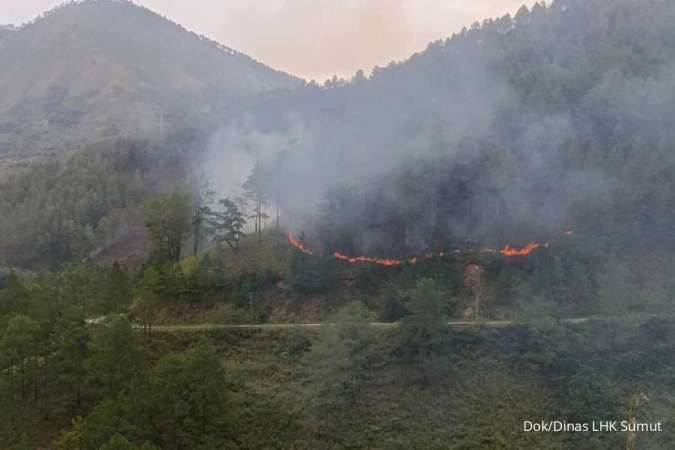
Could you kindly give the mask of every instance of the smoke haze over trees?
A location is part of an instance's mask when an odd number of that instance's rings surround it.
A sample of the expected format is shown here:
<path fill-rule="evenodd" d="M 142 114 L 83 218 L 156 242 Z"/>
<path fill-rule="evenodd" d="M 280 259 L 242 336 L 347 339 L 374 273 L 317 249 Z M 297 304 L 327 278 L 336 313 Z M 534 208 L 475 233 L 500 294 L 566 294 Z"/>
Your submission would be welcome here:
<path fill-rule="evenodd" d="M 666 119 L 672 115 L 674 40 L 670 25 L 675 9 L 668 2 L 602 1 L 558 1 L 549 7 L 522 8 L 514 18 L 508 16 L 478 24 L 447 40 L 432 43 L 426 51 L 407 60 L 376 71 L 370 79 L 359 78 L 322 88 L 316 87 L 262 101 L 241 129 L 252 138 L 244 147 L 240 138 L 232 141 L 232 149 L 270 145 L 255 135 L 281 136 L 289 129 L 287 140 L 277 144 L 283 152 L 277 158 L 269 157 L 271 169 L 280 174 L 273 189 L 292 221 L 309 226 L 326 196 L 340 201 L 327 208 L 328 222 L 334 227 L 358 225 L 366 251 L 376 246 L 379 239 L 386 239 L 385 249 L 404 241 L 401 252 L 420 252 L 435 246 L 434 236 L 501 243 L 555 235 L 564 229 L 578 227 L 592 235 L 617 235 L 616 247 L 648 235 L 674 243 L 667 226 L 675 219 L 673 174 L 675 160 L 670 143 L 673 137 Z M 217 143 L 217 151 L 228 154 L 228 139 Z M 384 224 L 394 223 L 394 229 L 383 230 Z"/>
<path fill-rule="evenodd" d="M 0 229 L 0 447 L 9 449 L 190 448 L 620 448 L 634 437 L 619 433 L 523 433 L 522 420 L 568 419 L 581 421 L 632 418 L 666 424 L 666 432 L 636 435 L 644 448 L 671 449 L 673 441 L 673 323 L 675 288 L 675 71 L 675 2 L 654 0 L 558 0 L 478 23 L 402 62 L 348 79 L 306 84 L 196 36 L 125 1 L 99 0 L 67 5 L 18 30 L 0 30 L 0 59 L 16 62 L 0 71 Z"/>

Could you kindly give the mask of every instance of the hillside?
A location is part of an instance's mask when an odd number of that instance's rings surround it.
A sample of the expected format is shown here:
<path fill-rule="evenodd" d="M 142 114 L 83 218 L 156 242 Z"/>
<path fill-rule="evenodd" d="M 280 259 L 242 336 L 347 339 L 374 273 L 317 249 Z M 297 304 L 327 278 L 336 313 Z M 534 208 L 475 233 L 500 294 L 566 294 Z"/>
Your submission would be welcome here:
<path fill-rule="evenodd" d="M 27 26 L 0 35 L 0 57 L 15 63 L 0 69 L 0 115 L 6 158 L 0 157 L 0 449 L 36 448 L 154 450 L 267 448 L 330 449 L 671 449 L 675 438 L 675 326 L 675 76 L 675 2 L 662 0 L 558 0 L 473 26 L 403 61 L 348 80 L 303 84 L 199 38 L 145 10 L 118 0 L 72 3 Z M 636 426 L 615 432 L 586 432 L 582 427 L 609 420 Z M 561 432 L 528 432 L 525 422 L 573 425 Z M 95 141 L 61 158 L 40 158 L 87 140 Z"/>
<path fill-rule="evenodd" d="M 663 119 L 675 114 L 672 68 L 675 63 L 675 36 L 672 31 L 675 3 L 646 0 L 558 0 L 547 6 L 523 7 L 517 14 L 477 23 L 446 40 L 431 43 L 427 49 L 405 61 L 377 69 L 370 78 L 359 76 L 324 87 L 310 88 L 261 102 L 256 108 L 263 133 L 292 135 L 300 121 L 303 132 L 289 152 L 270 164 L 270 170 L 277 175 L 273 191 L 298 226 L 314 221 L 316 211 L 308 205 L 330 205 L 318 212 L 323 218 L 313 239 L 332 252 L 339 236 L 351 236 L 338 245 L 358 251 L 383 251 L 387 255 L 404 255 L 471 241 L 483 245 L 525 244 L 534 239 L 550 239 L 568 228 L 578 229 L 601 245 L 618 249 L 624 245 L 674 248 L 675 194 L 675 155 L 672 150 L 673 128 Z"/>
<path fill-rule="evenodd" d="M 212 112 L 236 106 L 241 97 L 254 93 L 297 86 L 299 80 L 269 68 L 244 55 L 196 35 L 148 10 L 126 1 L 99 0 L 67 4 L 20 28 L 0 30 L 0 60 L 11 63 L 0 66 L 0 154 L 15 153 L 22 157 L 72 148 L 84 142 L 94 142 L 104 138 L 125 136 L 162 137 L 176 127 L 185 128 Z"/>

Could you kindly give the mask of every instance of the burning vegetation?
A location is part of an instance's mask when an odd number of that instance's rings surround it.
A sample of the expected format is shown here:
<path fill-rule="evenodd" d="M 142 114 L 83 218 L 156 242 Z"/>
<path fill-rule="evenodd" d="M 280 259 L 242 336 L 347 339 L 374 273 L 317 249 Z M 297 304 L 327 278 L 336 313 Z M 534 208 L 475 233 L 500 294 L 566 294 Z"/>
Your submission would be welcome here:
<path fill-rule="evenodd" d="M 288 232 L 287 237 L 290 244 L 299 251 L 305 254 L 309 255 L 313 255 L 313 252 L 307 248 L 302 240 L 297 239 L 293 236 L 291 232 Z"/>
<path fill-rule="evenodd" d="M 353 264 L 358 264 L 369 263 L 389 267 L 401 265 L 405 261 L 394 259 L 383 259 L 372 257 L 365 256 L 361 256 L 351 257 L 340 252 L 336 251 L 334 254 L 334 257 L 339 260 L 347 262 Z"/>
<path fill-rule="evenodd" d="M 337 260 L 353 264 L 373 264 L 388 267 L 392 267 L 399 266 L 405 263 L 416 264 L 419 258 L 416 256 L 411 257 L 406 260 L 402 259 L 385 258 L 381 258 L 369 256 L 350 256 L 340 251 L 336 251 L 332 254 Z M 500 250 L 484 247 L 479 250 L 480 253 L 498 253 L 506 257 L 511 257 L 528 256 L 534 252 L 541 248 L 549 248 L 550 244 L 549 242 L 543 244 L 533 241 L 523 247 L 514 247 L 507 245 Z M 313 251 L 309 250 L 306 246 L 303 239 L 296 239 L 290 231 L 288 234 L 288 241 L 292 247 L 305 254 L 310 255 L 314 255 Z M 448 252 L 440 252 L 438 253 L 428 253 L 424 255 L 424 259 L 430 259 L 436 257 L 444 257 Z M 454 249 L 452 253 L 461 253 L 473 250 L 466 250 Z M 574 232 L 570 230 L 564 233 L 565 236 L 572 236 Z"/>
<path fill-rule="evenodd" d="M 517 248 L 507 245 L 499 252 L 503 255 L 508 257 L 519 256 L 526 256 L 530 254 L 540 248 L 540 244 L 536 242 L 532 242 L 521 248 Z"/>

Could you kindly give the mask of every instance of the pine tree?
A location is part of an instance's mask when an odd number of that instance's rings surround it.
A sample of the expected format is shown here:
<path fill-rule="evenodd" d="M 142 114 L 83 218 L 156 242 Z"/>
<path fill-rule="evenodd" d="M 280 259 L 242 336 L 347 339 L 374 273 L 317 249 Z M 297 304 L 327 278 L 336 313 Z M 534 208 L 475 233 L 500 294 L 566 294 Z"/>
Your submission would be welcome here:
<path fill-rule="evenodd" d="M 102 325 L 98 333 L 94 335 L 91 345 L 91 356 L 88 362 L 88 369 L 93 386 L 100 389 L 107 395 L 116 395 L 128 388 L 130 382 L 142 371 L 142 355 L 134 339 L 134 334 L 131 324 L 124 317 L 114 317 Z"/>
<path fill-rule="evenodd" d="M 243 235 L 243 230 L 245 223 L 244 215 L 235 202 L 228 198 L 219 200 L 220 210 L 211 212 L 208 218 L 208 224 L 216 242 L 224 242 L 232 249 L 234 253 L 238 253 L 241 239 Z"/>
<path fill-rule="evenodd" d="M 404 358 L 418 368 L 424 382 L 427 378 L 426 364 L 429 359 L 438 353 L 448 335 L 448 325 L 443 313 L 442 300 L 442 293 L 437 289 L 436 284 L 433 280 L 426 279 L 419 282 L 412 294 L 412 298 L 406 306 L 410 313 L 402 319 L 398 332 L 398 341 L 399 349 Z"/>
<path fill-rule="evenodd" d="M 245 198 L 250 202 L 253 211 L 251 217 L 254 221 L 254 229 L 258 236 L 259 242 L 262 242 L 262 232 L 263 222 L 268 216 L 265 210 L 269 203 L 269 197 L 268 193 L 269 189 L 269 174 L 262 164 L 257 163 L 252 170 L 249 176 L 243 185 Z"/>

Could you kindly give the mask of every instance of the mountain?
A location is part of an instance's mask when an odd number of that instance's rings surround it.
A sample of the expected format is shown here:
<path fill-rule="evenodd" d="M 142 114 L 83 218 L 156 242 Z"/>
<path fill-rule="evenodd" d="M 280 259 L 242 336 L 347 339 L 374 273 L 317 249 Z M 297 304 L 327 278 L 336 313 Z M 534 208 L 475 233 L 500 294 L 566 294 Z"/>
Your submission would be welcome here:
<path fill-rule="evenodd" d="M 386 255 L 414 254 L 470 241 L 489 245 L 526 244 L 533 239 L 548 240 L 568 229 L 584 230 L 586 236 L 595 236 L 594 245 L 664 248 L 675 245 L 675 151 L 675 131 L 668 121 L 675 113 L 675 36 L 672 25 L 675 14 L 674 2 L 647 0 L 557 0 L 548 6 L 540 3 L 507 16 L 477 24 L 448 39 L 434 43 L 408 60 L 375 70 L 373 75 L 265 99 L 256 107 L 257 121 L 269 136 L 289 135 L 291 146 L 272 167 L 272 172 L 285 174 L 272 191 L 285 210 L 291 210 L 298 227 L 306 227 L 311 219 L 298 217 L 309 210 L 309 218 L 318 216 L 311 205 L 326 205 L 324 231 L 316 231 L 315 241 L 325 243 L 324 252 L 347 248 L 361 254 L 386 249 Z M 218 165 L 208 164 L 218 174 Z M 224 142 L 219 148 L 233 148 Z"/>
<path fill-rule="evenodd" d="M 67 4 L 50 11 L 31 23 L 16 29 L 6 27 L 0 30 L 0 60 L 7 62 L 0 67 L 0 155 L 14 153 L 21 157 L 73 148 L 84 142 L 119 136 L 137 135 L 149 137 L 160 136 L 212 112 L 231 108 L 247 95 L 273 90 L 292 88 L 301 84 L 300 80 L 269 68 L 244 55 L 188 31 L 176 24 L 146 9 L 127 1 L 111 0 L 93 0 Z"/>
<path fill-rule="evenodd" d="M 59 170 L 47 166 L 14 177 L 0 188 L 0 235 L 14 237 L 3 254 L 38 261 L 46 251 L 58 261 L 91 253 L 102 241 L 90 232 L 119 219 L 105 217 L 114 210 L 137 207 L 147 190 L 168 189 L 169 183 L 190 180 L 173 175 L 186 172 L 198 179 L 210 178 L 221 195 L 234 195 L 258 159 L 274 177 L 265 188 L 283 212 L 287 228 L 304 231 L 309 243 L 331 255 L 334 251 L 397 257 L 448 248 L 523 246 L 533 241 L 550 242 L 571 230 L 589 241 L 588 249 L 611 251 L 675 248 L 675 130 L 668 120 L 675 115 L 675 32 L 675 3 L 651 0 L 560 0 L 475 25 L 399 63 L 375 70 L 371 77 L 280 90 L 268 85 L 258 90 L 229 89 L 235 81 L 216 86 L 208 71 L 202 86 L 168 81 L 176 74 L 193 74 L 196 67 L 171 63 L 158 72 L 159 60 L 139 61 L 141 48 L 167 41 L 124 24 L 131 34 L 142 35 L 142 40 L 110 52 L 120 42 L 105 38 L 99 46 L 119 61 L 124 78 L 105 72 L 69 84 L 75 93 L 87 89 L 87 82 L 115 79 L 117 91 L 94 90 L 90 99 L 79 102 L 71 91 L 67 99 L 52 97 L 54 116 L 43 127 L 54 132 L 53 142 L 119 135 L 141 124 L 150 136 L 172 131 L 173 123 L 208 122 L 220 125 L 215 133 L 198 133 L 202 140 L 186 145 L 179 139 L 143 144 L 118 142 L 118 154 L 102 161 L 76 158 Z M 37 27 L 62 15 L 100 15 L 102 7 L 124 12 L 125 20 L 135 15 L 180 31 L 151 13 L 124 3 L 106 1 L 65 7 L 31 26 Z M 217 50 L 224 60 L 283 78 L 280 87 L 295 83 L 242 57 Z M 118 190 L 98 184 L 110 166 L 120 172 L 108 182 Z M 34 130 L 41 124 L 15 117 L 14 127 Z M 38 134 L 25 145 L 26 153 L 38 142 L 52 142 Z M 79 40 L 59 47 L 74 53 L 82 45 Z M 4 42 L 30 31 L 30 26 L 9 33 Z M 140 186 L 133 195 L 126 194 L 127 179 Z M 149 168 L 173 162 L 174 166 L 149 174 Z M 171 54 L 192 56 L 170 42 Z M 44 253 L 33 256 L 19 250 L 28 246 Z M 26 112 L 46 117 L 45 106 Z M 257 77 L 236 79 L 260 85 Z M 49 58 L 25 55 L 39 63 Z M 138 169 L 145 184 L 135 183 Z M 156 81 L 140 83 L 150 75 Z M 63 121 L 80 117 L 73 125 Z M 190 148 L 209 149 L 198 154 Z M 14 92 L 0 91 L 8 99 Z M 88 32 L 95 37 L 104 29 Z"/>

